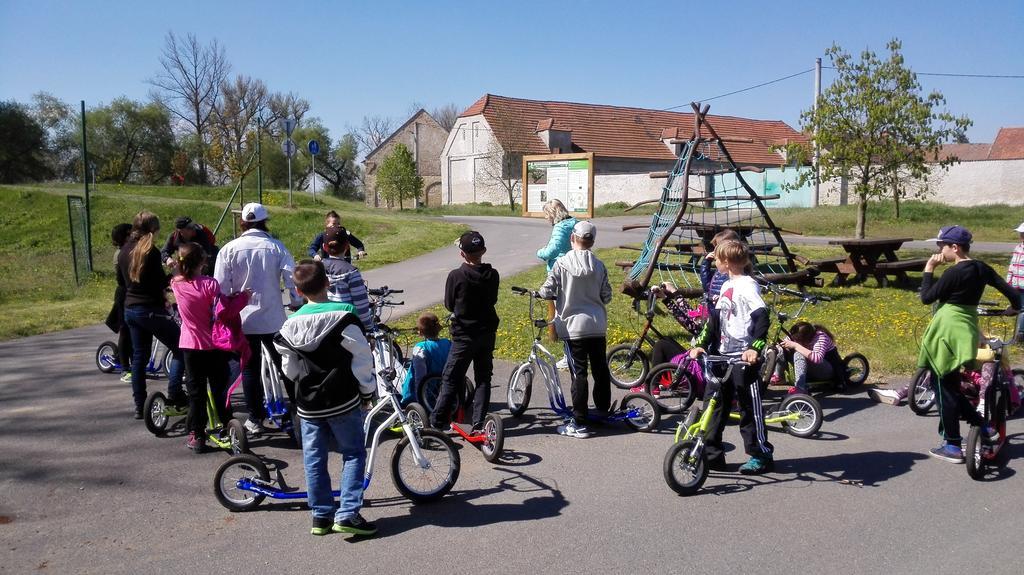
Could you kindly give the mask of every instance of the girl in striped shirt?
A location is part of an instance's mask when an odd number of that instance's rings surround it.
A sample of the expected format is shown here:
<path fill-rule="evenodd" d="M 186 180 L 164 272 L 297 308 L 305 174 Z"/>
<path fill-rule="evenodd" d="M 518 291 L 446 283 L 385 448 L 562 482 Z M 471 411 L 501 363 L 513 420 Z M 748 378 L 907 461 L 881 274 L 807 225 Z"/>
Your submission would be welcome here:
<path fill-rule="evenodd" d="M 1019 236 L 1021 241 L 1014 249 L 1010 261 L 1006 278 L 1007 283 L 1019 293 L 1022 304 L 1024 304 L 1024 222 L 1015 229 Z M 1018 318 L 1016 329 L 1015 340 L 1016 343 L 1024 343 L 1024 314 L 1021 314 Z"/>
<path fill-rule="evenodd" d="M 790 337 L 782 342 L 782 346 L 793 353 L 795 385 L 789 389 L 789 393 L 809 393 L 808 381 L 821 381 L 836 380 L 842 383 L 842 361 L 831 333 L 825 327 L 804 322 L 797 322 L 792 327 Z"/>

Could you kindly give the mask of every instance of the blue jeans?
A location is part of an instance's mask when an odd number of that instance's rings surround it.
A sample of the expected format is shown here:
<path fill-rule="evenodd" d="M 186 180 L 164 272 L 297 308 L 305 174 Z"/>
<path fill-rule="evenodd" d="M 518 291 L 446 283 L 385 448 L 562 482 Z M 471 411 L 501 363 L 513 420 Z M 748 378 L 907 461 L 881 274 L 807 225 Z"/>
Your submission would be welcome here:
<path fill-rule="evenodd" d="M 168 379 L 168 397 L 178 397 L 182 392 L 182 378 L 184 369 L 182 352 L 179 347 L 180 329 L 165 308 L 134 306 L 125 308 L 125 319 L 130 331 L 133 349 L 132 367 L 132 389 L 136 408 L 142 410 L 147 396 L 146 381 L 146 369 L 152 349 L 152 341 L 154 337 L 170 350 L 172 357 Z"/>
<path fill-rule="evenodd" d="M 1024 312 L 1018 316 L 1016 328 L 1016 335 L 1024 335 Z M 1017 289 L 1022 306 L 1024 306 L 1024 289 Z"/>
<path fill-rule="evenodd" d="M 330 518 L 333 514 L 336 524 L 359 513 L 363 499 L 363 478 L 366 459 L 365 439 L 363 433 L 363 412 L 358 408 L 344 414 L 326 419 L 309 420 L 301 418 L 301 427 L 304 465 L 308 495 L 308 504 L 314 518 Z M 340 506 L 336 503 L 332 493 L 328 464 L 330 439 L 332 434 L 342 459 L 340 490 Z"/>

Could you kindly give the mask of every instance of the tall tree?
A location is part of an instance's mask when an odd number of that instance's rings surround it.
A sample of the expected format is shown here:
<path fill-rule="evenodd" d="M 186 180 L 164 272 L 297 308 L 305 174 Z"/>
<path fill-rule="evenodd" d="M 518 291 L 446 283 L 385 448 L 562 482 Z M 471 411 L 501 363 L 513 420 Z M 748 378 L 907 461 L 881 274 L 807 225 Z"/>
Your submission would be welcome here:
<path fill-rule="evenodd" d="M 267 88 L 261 80 L 240 74 L 231 81 L 225 81 L 221 86 L 221 95 L 214 111 L 211 134 L 217 144 L 216 149 L 218 155 L 211 154 L 211 162 L 214 167 L 232 180 L 245 176 L 244 169 L 255 145 L 255 134 L 257 119 L 266 111 L 270 98 Z M 255 170 L 255 164 L 251 164 L 249 171 Z"/>
<path fill-rule="evenodd" d="M 373 116 L 364 116 L 359 127 L 350 131 L 355 137 L 358 143 L 361 153 L 367 154 L 373 151 L 391 135 L 397 127 L 396 123 L 391 117 Z"/>
<path fill-rule="evenodd" d="M 972 122 L 965 116 L 955 116 L 941 109 L 947 103 L 941 93 L 933 91 L 925 96 L 915 74 L 905 65 L 899 40 L 888 42 L 889 58 L 881 61 L 871 50 L 864 50 L 857 61 L 835 44 L 826 52 L 836 71 L 836 78 L 819 100 L 817 108 L 801 112 L 801 125 L 805 132 L 814 136 L 821 152 L 818 165 L 823 182 L 847 177 L 853 180 L 853 190 L 858 199 L 856 238 L 865 236 L 867 202 L 889 195 L 926 197 L 932 167 L 944 172 L 957 158 L 945 158 L 934 163 L 942 144 L 960 139 Z M 795 143 L 786 146 L 788 157 L 804 163 L 810 156 L 812 144 Z M 803 171 L 793 186 L 799 187 L 813 181 L 813 171 Z"/>
<path fill-rule="evenodd" d="M 207 180 L 206 155 L 205 148 L 209 141 L 208 130 L 222 84 L 230 71 L 230 65 L 227 61 L 224 50 L 215 39 L 204 47 L 193 34 L 188 34 L 184 40 L 180 39 L 172 32 L 168 32 L 160 60 L 161 72 L 148 81 L 154 87 L 153 96 L 187 127 L 186 131 L 196 137 L 192 140 L 200 149 L 191 151 L 198 162 L 199 180 L 205 184 Z"/>
<path fill-rule="evenodd" d="M 404 144 L 397 143 L 390 154 L 384 158 L 377 172 L 376 184 L 378 192 L 383 199 L 391 204 L 397 203 L 400 209 L 404 209 L 404 199 L 418 199 L 422 193 L 423 185 L 423 179 L 417 174 L 416 167 L 412 154 Z"/>
<path fill-rule="evenodd" d="M 358 154 L 358 144 L 353 134 L 348 133 L 332 144 L 325 134 L 325 141 L 320 143 L 326 152 L 317 157 L 316 168 L 317 174 L 330 185 L 332 194 L 338 197 L 348 199 L 357 199 L 359 195 L 360 169 L 356 161 Z"/>
<path fill-rule="evenodd" d="M 54 176 L 62 180 L 72 180 L 79 177 L 80 163 L 80 146 L 81 138 L 80 119 L 71 105 L 46 92 L 38 92 L 32 96 L 32 104 L 29 110 L 32 115 L 47 133 L 47 161 Z"/>
<path fill-rule="evenodd" d="M 126 182 L 157 183 L 170 175 L 172 160 L 175 152 L 174 141 L 169 115 L 164 107 L 157 103 L 143 104 L 124 97 L 113 100 L 109 106 L 99 106 L 87 112 L 87 130 L 89 145 L 89 161 L 97 166 L 96 178 L 107 181 Z"/>
<path fill-rule="evenodd" d="M 0 182 L 5 184 L 41 180 L 51 176 L 52 172 L 47 157 L 46 130 L 22 106 L 12 101 L 0 101 Z"/>
<path fill-rule="evenodd" d="M 457 121 L 459 114 L 459 110 L 454 103 L 449 103 L 433 109 L 429 114 L 447 131 L 451 131 Z"/>

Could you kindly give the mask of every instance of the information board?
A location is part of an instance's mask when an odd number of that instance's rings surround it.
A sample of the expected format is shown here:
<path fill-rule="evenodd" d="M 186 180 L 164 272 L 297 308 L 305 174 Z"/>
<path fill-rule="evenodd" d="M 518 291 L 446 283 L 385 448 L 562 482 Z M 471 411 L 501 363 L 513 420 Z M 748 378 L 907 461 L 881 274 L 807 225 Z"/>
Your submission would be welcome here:
<path fill-rule="evenodd" d="M 523 157 L 523 215 L 543 218 L 543 206 L 548 200 L 559 199 L 571 214 L 588 218 L 593 216 L 593 169 L 594 155 L 589 153 L 527 156 Z"/>

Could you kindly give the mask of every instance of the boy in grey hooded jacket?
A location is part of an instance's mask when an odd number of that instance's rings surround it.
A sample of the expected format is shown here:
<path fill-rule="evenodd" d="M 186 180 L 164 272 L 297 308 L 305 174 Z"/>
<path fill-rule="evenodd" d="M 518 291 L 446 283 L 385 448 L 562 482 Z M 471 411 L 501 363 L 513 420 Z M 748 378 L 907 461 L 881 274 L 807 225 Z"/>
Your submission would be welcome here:
<path fill-rule="evenodd" d="M 607 313 L 605 307 L 611 301 L 612 293 L 606 267 L 590 250 L 596 238 L 596 227 L 587 220 L 575 224 L 571 237 L 572 250 L 557 259 L 539 293 L 542 298 L 555 300 L 556 314 L 553 321 L 557 334 L 563 341 L 572 381 L 571 391 L 574 419 L 558 429 L 560 433 L 580 438 L 586 435 L 583 425 L 587 417 L 588 391 L 588 364 L 590 364 L 594 379 L 593 400 L 598 413 L 607 415 L 610 405 L 610 375 L 605 358 L 607 327 Z"/>

